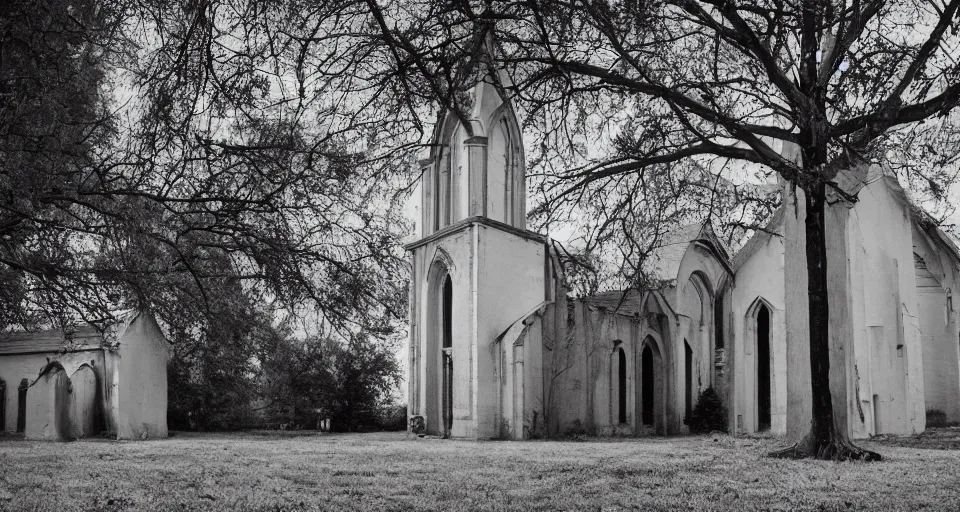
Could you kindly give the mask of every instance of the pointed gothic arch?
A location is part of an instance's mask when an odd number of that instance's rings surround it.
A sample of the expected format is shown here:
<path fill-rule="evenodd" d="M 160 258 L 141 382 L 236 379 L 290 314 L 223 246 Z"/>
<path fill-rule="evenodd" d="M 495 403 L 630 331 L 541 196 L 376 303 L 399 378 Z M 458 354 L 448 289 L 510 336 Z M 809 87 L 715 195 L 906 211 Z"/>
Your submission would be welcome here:
<path fill-rule="evenodd" d="M 639 346 L 638 364 L 639 374 L 637 381 L 637 399 L 639 414 L 638 431 L 641 432 L 652 427 L 654 433 L 665 436 L 667 429 L 667 407 L 668 401 L 667 394 L 668 390 L 666 357 L 662 349 L 662 344 L 652 331 L 644 334 L 643 340 Z"/>
<path fill-rule="evenodd" d="M 633 389 L 635 370 L 633 363 L 633 347 L 628 343 L 618 340 L 613 340 L 613 348 L 609 354 L 609 365 L 610 387 L 609 403 L 610 411 L 609 416 L 611 425 L 616 426 L 628 424 L 632 424 L 635 417 L 634 410 L 634 389 Z"/>
<path fill-rule="evenodd" d="M 426 352 L 423 362 L 425 366 L 425 398 L 424 413 L 427 431 L 435 435 L 449 437 L 452 427 L 453 391 L 453 359 L 456 344 L 454 338 L 455 330 L 454 319 L 456 314 L 455 295 L 456 284 L 455 282 L 452 261 L 446 252 L 439 248 L 429 269 L 426 282 L 427 299 Z"/>
<path fill-rule="evenodd" d="M 714 313 L 714 288 L 707 274 L 701 269 L 691 272 L 683 289 L 682 313 L 688 315 L 688 323 L 687 330 L 684 334 L 684 353 L 685 413 L 687 417 L 695 404 L 700 392 L 705 388 L 714 385 L 715 377 L 714 365 L 715 355 L 714 339 L 715 327 L 713 319 Z"/>
<path fill-rule="evenodd" d="M 485 199 L 487 216 L 519 228 L 525 228 L 525 171 L 522 132 L 514 111 L 509 101 L 503 100 L 502 104 L 494 110 L 484 124 L 487 129 L 488 143 L 488 151 Z"/>
<path fill-rule="evenodd" d="M 774 410 L 777 404 L 776 391 L 776 366 L 774 361 L 775 337 L 774 328 L 775 316 L 778 312 L 771 303 L 759 295 L 748 308 L 744 318 L 745 332 L 744 339 L 745 343 L 746 365 L 743 374 L 749 384 L 747 397 L 748 401 L 748 409 L 752 418 L 749 424 L 754 432 L 764 431 L 773 429 Z"/>

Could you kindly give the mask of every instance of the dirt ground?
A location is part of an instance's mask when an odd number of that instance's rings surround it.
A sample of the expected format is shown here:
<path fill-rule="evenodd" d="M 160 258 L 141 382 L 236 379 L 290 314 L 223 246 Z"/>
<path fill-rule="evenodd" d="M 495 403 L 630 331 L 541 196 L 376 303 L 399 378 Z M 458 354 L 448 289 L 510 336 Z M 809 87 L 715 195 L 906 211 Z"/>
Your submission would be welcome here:
<path fill-rule="evenodd" d="M 654 439 L 504 442 L 450 441 L 409 438 L 404 434 L 325 434 L 302 432 L 259 432 L 228 434 L 178 434 L 166 440 L 135 442 L 88 440 L 66 443 L 40 443 L 9 436 L 0 437 L 0 510 L 144 510 L 153 512 L 168 510 L 548 510 L 960 510 L 960 428 L 934 430 L 911 438 L 885 438 L 862 442 L 885 457 L 881 463 L 845 463 L 776 460 L 764 456 L 782 442 L 774 437 L 707 436 Z"/>

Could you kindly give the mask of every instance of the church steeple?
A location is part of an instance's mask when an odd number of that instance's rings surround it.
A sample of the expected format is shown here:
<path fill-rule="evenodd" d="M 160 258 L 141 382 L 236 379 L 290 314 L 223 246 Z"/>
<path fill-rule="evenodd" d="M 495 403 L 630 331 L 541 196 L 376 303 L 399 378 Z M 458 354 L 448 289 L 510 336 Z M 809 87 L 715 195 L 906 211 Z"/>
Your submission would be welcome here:
<path fill-rule="evenodd" d="M 522 141 L 518 122 L 506 91 L 509 85 L 507 74 L 490 69 L 492 53 L 488 53 L 485 58 L 476 58 L 474 64 L 478 69 L 465 75 L 477 77 L 478 82 L 469 90 L 465 112 L 458 114 L 451 109 L 441 116 L 433 137 L 429 158 L 421 161 L 423 174 L 422 233 L 425 237 L 461 220 L 471 217 L 484 217 L 525 230 L 525 180 Z M 492 52 L 493 42 L 485 36 L 484 52 Z"/>
<path fill-rule="evenodd" d="M 446 109 L 436 125 L 429 154 L 423 161 L 421 238 L 405 246 L 411 252 L 410 387 L 410 414 L 423 423 L 425 432 L 446 437 L 499 437 L 503 418 L 512 417 L 493 390 L 500 387 L 501 358 L 492 349 L 499 335 L 516 320 L 517 312 L 529 311 L 544 301 L 547 245 L 543 236 L 525 230 L 525 192 L 522 142 L 519 125 L 510 101 L 508 77 L 494 68 L 490 30 L 478 30 L 475 51 L 456 74 L 465 84 L 456 95 L 457 104 Z M 531 376 L 531 386 L 540 379 Z"/>

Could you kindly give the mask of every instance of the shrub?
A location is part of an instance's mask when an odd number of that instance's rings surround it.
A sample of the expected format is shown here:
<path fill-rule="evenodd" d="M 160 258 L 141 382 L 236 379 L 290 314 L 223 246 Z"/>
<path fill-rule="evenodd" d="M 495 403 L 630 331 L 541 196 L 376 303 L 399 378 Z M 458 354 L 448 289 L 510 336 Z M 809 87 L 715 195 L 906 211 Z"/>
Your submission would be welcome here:
<path fill-rule="evenodd" d="M 407 416 L 407 405 L 405 404 L 387 406 L 380 410 L 380 415 L 379 428 L 385 431 L 402 431 L 406 430 L 408 421 Z"/>
<path fill-rule="evenodd" d="M 938 409 L 926 410 L 926 427 L 943 427 L 947 426 L 947 420 L 945 412 Z"/>
<path fill-rule="evenodd" d="M 726 409 L 720 397 L 716 392 L 713 387 L 708 387 L 699 396 L 697 402 L 688 419 L 688 425 L 692 433 L 708 433 L 714 431 L 727 432 Z"/>

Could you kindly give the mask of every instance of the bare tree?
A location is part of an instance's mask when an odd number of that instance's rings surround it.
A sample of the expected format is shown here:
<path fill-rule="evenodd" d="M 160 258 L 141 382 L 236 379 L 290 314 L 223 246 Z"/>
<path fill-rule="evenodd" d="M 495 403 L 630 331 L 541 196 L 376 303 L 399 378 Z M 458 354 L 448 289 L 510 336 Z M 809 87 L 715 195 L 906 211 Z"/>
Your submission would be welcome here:
<path fill-rule="evenodd" d="M 544 157 L 534 160 L 543 174 L 545 209 L 571 194 L 588 193 L 597 182 L 616 188 L 625 176 L 649 176 L 675 169 L 702 165 L 715 172 L 733 160 L 779 176 L 804 192 L 812 389 L 812 425 L 804 441 L 780 455 L 838 459 L 875 459 L 880 456 L 851 444 L 845 426 L 835 423 L 829 383 L 827 269 L 824 211 L 828 196 L 855 202 L 867 163 L 897 158 L 903 178 L 933 199 L 942 198 L 953 176 L 934 165 L 911 165 L 917 154 L 937 154 L 939 163 L 950 161 L 943 149 L 956 132 L 948 115 L 960 101 L 957 24 L 959 1 L 820 0 L 739 2 L 719 0 L 590 1 L 542 0 L 445 5 L 429 2 L 381 3 L 369 0 L 370 12 L 395 12 L 393 25 L 381 24 L 384 40 L 396 53 L 395 68 L 425 70 L 428 82 L 440 93 L 458 88 L 449 69 L 470 70 L 470 63 L 484 60 L 474 42 L 489 34 L 499 45 L 494 65 L 509 70 L 517 103 L 525 108 L 533 144 Z M 455 94 L 438 95 L 445 106 L 456 109 L 460 100 Z M 783 154 L 785 145 L 799 148 L 798 159 Z"/>

